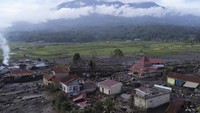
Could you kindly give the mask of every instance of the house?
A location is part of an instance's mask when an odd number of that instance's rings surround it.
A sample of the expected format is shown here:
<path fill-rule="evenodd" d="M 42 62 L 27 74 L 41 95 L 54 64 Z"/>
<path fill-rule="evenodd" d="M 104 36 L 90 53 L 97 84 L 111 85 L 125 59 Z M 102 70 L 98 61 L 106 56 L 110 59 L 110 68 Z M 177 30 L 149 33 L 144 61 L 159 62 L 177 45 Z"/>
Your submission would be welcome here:
<path fill-rule="evenodd" d="M 70 94 L 74 94 L 79 92 L 81 87 L 78 77 L 74 76 L 69 76 L 67 77 L 66 77 L 60 80 L 61 87 L 61 91 L 62 89 L 65 93 Z"/>
<path fill-rule="evenodd" d="M 55 66 L 52 70 L 52 75 L 56 77 L 56 78 L 59 77 L 65 77 L 69 76 L 70 69 L 67 67 L 56 66 L 56 68 Z"/>
<path fill-rule="evenodd" d="M 48 67 L 48 66 L 45 62 L 39 61 L 41 62 L 36 62 L 32 63 L 35 65 L 31 68 L 41 69 L 44 69 Z"/>
<path fill-rule="evenodd" d="M 12 70 L 11 72 L 11 76 L 19 77 L 20 76 L 27 76 L 35 74 L 32 72 L 34 71 L 28 70 Z"/>
<path fill-rule="evenodd" d="M 187 75 L 179 73 L 171 72 L 172 73 L 168 73 L 167 78 L 167 82 L 169 85 L 173 85 L 182 86 L 190 88 L 197 88 L 199 86 L 200 82 L 200 77 L 198 76 L 191 75 Z"/>
<path fill-rule="evenodd" d="M 53 76 L 48 74 L 44 74 L 43 77 L 43 81 L 44 85 L 54 84 L 54 85 L 58 84 L 57 85 L 61 82 L 59 81 L 65 77 L 60 78 L 56 78 Z"/>
<path fill-rule="evenodd" d="M 163 86 L 157 85 L 153 85 L 155 86 L 151 88 L 143 86 L 139 88 L 136 88 L 135 90 L 136 92 L 134 96 L 134 105 L 141 108 L 146 109 L 150 108 L 154 108 L 169 102 L 170 100 L 170 96 L 171 88 Z"/>
<path fill-rule="evenodd" d="M 98 85 L 100 92 L 110 95 L 112 95 L 117 94 L 121 92 L 121 88 L 123 84 L 120 82 L 119 82 L 112 80 L 104 80 L 106 81 L 99 82 Z"/>
<path fill-rule="evenodd" d="M 0 74 L 5 74 L 10 72 L 10 69 L 8 67 L 4 66 L 0 66 Z"/>
<path fill-rule="evenodd" d="M 139 77 L 146 77 L 160 75 L 163 73 L 164 63 L 159 59 L 149 58 L 145 56 L 143 57 L 135 64 L 129 69 L 131 73 L 132 74 Z"/>

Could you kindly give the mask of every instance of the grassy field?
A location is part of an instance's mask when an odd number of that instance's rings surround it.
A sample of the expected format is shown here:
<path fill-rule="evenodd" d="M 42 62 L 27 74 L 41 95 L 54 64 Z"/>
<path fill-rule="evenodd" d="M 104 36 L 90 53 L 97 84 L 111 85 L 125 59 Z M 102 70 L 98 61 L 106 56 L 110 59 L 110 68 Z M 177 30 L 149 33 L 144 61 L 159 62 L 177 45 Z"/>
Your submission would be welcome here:
<path fill-rule="evenodd" d="M 93 54 L 100 55 L 111 55 L 114 50 L 118 48 L 122 50 L 125 55 L 131 55 L 135 54 L 142 53 L 149 55 L 165 55 L 181 53 L 188 51 L 200 52 L 200 44 L 192 44 L 180 42 L 173 42 L 169 43 L 165 42 L 156 42 L 150 41 L 152 42 L 102 42 L 82 43 L 47 43 L 43 44 L 39 43 L 12 43 L 10 44 L 12 53 L 13 52 L 14 52 L 18 53 L 11 56 L 14 57 L 23 57 L 27 56 L 32 57 L 53 56 L 67 55 L 71 56 L 75 53 L 79 53 L 82 55 L 89 55 Z"/>

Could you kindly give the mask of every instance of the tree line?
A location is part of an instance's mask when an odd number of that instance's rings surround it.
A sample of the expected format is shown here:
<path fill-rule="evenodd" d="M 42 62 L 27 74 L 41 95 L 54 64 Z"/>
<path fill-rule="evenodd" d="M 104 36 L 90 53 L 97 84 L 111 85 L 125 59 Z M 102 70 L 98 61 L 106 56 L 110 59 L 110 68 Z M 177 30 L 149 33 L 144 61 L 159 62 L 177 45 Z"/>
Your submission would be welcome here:
<path fill-rule="evenodd" d="M 60 31 L 19 31 L 21 32 L 14 31 L 6 33 L 6 37 L 11 41 L 15 41 L 36 42 L 40 41 L 49 42 L 90 42 L 95 41 L 116 40 L 138 40 L 150 41 L 154 40 L 159 41 L 174 41 L 199 42 L 200 40 L 200 28 L 196 27 L 186 27 L 182 26 L 166 25 L 149 25 L 131 26 L 126 25 L 128 26 L 112 26 L 92 27 L 83 27 L 71 29 L 72 30 L 68 29 Z"/>

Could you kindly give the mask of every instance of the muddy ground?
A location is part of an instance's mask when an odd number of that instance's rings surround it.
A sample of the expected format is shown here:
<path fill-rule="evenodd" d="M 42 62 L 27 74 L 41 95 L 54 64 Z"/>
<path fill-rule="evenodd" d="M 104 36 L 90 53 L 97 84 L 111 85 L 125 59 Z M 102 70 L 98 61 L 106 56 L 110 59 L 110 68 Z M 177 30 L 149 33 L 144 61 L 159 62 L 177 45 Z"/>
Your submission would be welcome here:
<path fill-rule="evenodd" d="M 45 92 L 43 87 L 42 86 L 42 81 L 40 80 L 41 81 L 37 81 L 25 83 L 17 83 L 4 85 L 4 87 L 0 89 L 0 112 L 3 113 L 55 113 L 52 103 L 52 97 L 46 92 Z"/>
<path fill-rule="evenodd" d="M 0 89 L 0 113 L 54 113 L 56 112 L 52 104 L 52 97 L 46 92 L 42 86 L 42 80 L 38 81 L 37 81 L 25 83 L 17 83 L 4 85 L 4 87 Z M 136 55 L 134 56 L 127 56 L 123 57 L 113 58 L 109 56 L 96 56 L 95 58 L 88 56 L 82 56 L 82 59 L 88 60 L 93 59 L 95 59 L 97 67 L 99 65 L 104 66 L 111 67 L 115 68 L 115 66 L 120 66 L 124 68 L 128 68 L 129 67 L 142 57 L 140 55 Z M 192 64 L 196 65 L 200 65 L 200 53 L 192 53 L 188 52 L 186 53 L 177 55 L 157 56 L 151 56 L 149 57 L 159 58 L 163 59 L 163 61 L 173 64 L 180 64 L 184 62 L 189 62 Z M 45 58 L 51 62 L 55 63 L 55 65 L 69 65 L 72 61 L 72 57 L 58 57 L 54 58 Z M 161 79 L 150 78 L 148 79 L 139 80 L 139 82 L 143 82 L 148 84 L 161 83 L 166 84 L 166 82 Z M 113 73 L 117 78 L 114 79 L 120 79 L 121 75 L 127 76 L 128 77 L 124 78 L 125 82 L 132 79 L 133 78 L 126 73 L 128 72 L 124 72 L 120 73 Z M 155 109 L 155 111 L 149 113 L 159 113 L 158 111 L 164 112 L 163 108 L 166 109 L 166 106 L 163 107 Z M 133 88 L 133 86 L 126 85 L 127 89 L 124 93 L 130 93 Z M 196 98 L 192 100 L 200 99 L 200 96 L 195 96 L 197 97 Z M 188 95 L 188 99 L 189 98 L 193 97 Z M 119 77 L 117 76 L 115 75 L 119 75 Z"/>

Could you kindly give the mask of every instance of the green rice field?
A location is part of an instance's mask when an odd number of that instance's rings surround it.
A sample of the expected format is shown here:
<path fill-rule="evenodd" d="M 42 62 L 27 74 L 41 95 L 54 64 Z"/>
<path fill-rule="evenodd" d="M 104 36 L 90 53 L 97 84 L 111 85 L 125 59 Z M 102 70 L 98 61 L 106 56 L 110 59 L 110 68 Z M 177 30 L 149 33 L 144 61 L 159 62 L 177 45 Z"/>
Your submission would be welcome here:
<path fill-rule="evenodd" d="M 154 41 L 146 42 L 143 41 L 139 42 L 118 42 L 114 41 L 116 42 L 101 42 L 81 43 L 12 43 L 10 44 L 11 50 L 11 51 L 17 53 L 10 56 L 13 58 L 30 57 L 35 57 L 56 56 L 71 56 L 75 53 L 79 53 L 82 55 L 89 55 L 93 54 L 100 55 L 112 55 L 113 51 L 118 48 L 122 50 L 125 55 L 132 55 L 136 54 L 143 53 L 147 55 L 167 55 L 183 53 L 187 51 L 196 52 L 200 52 L 200 45 L 199 43 L 195 44 L 179 42 L 170 42 L 172 43 L 164 42 L 152 42 Z"/>

